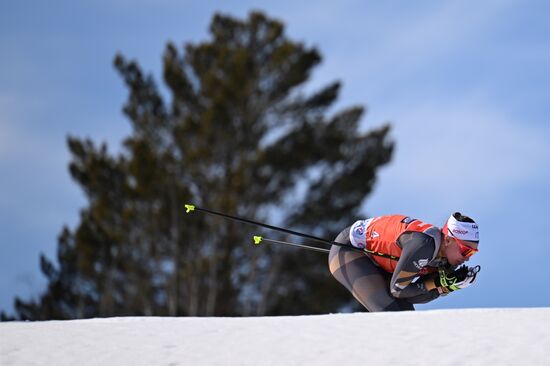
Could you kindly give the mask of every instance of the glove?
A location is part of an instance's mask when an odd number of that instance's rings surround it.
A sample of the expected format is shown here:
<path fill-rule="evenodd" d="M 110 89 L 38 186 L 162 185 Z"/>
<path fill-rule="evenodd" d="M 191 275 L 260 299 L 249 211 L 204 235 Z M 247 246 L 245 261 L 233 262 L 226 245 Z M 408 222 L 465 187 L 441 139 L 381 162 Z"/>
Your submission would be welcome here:
<path fill-rule="evenodd" d="M 441 290 L 440 293 L 447 293 L 451 292 L 468 287 L 473 283 L 475 279 L 477 274 L 480 270 L 480 266 L 478 265 L 474 267 L 467 267 L 466 265 L 462 265 L 462 266 L 455 270 L 448 273 L 442 268 L 438 270 L 439 275 L 435 277 L 434 282 L 436 287 Z"/>

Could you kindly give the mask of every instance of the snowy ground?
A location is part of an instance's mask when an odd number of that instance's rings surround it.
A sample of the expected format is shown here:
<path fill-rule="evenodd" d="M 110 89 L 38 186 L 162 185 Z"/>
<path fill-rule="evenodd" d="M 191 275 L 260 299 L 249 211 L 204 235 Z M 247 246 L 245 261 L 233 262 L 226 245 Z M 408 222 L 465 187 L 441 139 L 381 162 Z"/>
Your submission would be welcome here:
<path fill-rule="evenodd" d="M 529 309 L 475 309 L 426 311 L 395 313 L 376 313 L 336 314 L 317 316 L 244 318 L 159 318 L 145 317 L 113 318 L 66 321 L 0 323 L 0 365 L 53 365 L 58 366 L 109 365 L 252 365 L 316 365 L 377 365 L 550 365 L 550 308 L 533 308 Z"/>

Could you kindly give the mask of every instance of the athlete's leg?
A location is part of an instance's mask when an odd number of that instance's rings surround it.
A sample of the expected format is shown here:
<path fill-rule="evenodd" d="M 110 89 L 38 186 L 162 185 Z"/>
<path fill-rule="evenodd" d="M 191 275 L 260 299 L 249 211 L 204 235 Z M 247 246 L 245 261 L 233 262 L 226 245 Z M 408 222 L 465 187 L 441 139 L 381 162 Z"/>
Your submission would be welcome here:
<path fill-rule="evenodd" d="M 348 248 L 337 246 L 332 246 L 329 256 L 329 268 L 334 277 L 351 292 L 356 299 L 369 311 L 373 312 L 380 311 L 391 311 L 414 310 L 414 307 L 409 303 L 401 299 L 395 299 L 389 292 L 389 277 L 384 271 L 376 266 L 369 257 L 362 253 Z M 349 243 L 349 228 L 339 234 L 335 241 L 341 243 Z"/>

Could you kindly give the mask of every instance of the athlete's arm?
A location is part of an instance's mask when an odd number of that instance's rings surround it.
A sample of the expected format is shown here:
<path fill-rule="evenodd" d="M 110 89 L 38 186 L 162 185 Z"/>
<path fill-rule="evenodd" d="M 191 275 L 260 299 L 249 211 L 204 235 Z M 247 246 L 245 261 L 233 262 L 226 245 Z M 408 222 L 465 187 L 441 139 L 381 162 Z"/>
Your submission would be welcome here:
<path fill-rule="evenodd" d="M 402 248 L 402 252 L 391 280 L 390 285 L 390 290 L 393 297 L 400 298 L 406 298 L 417 303 L 427 302 L 436 298 L 440 295 L 430 279 L 424 280 L 419 272 L 433 259 L 435 248 L 434 239 L 428 235 L 418 232 L 405 232 L 398 238 L 398 243 Z M 432 278 L 428 275 L 427 278 Z"/>

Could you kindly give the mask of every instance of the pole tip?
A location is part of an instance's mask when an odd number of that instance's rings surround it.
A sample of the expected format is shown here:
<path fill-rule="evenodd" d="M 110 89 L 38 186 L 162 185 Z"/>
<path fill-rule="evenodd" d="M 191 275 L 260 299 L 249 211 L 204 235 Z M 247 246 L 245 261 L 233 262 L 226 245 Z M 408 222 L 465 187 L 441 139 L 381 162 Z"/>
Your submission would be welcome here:
<path fill-rule="evenodd" d="M 259 245 L 261 243 L 262 239 L 262 237 L 260 236 L 255 236 L 253 237 L 254 243 L 255 245 Z"/>
<path fill-rule="evenodd" d="M 185 204 L 186 212 L 187 213 L 188 213 L 195 210 L 195 206 L 190 204 Z"/>

